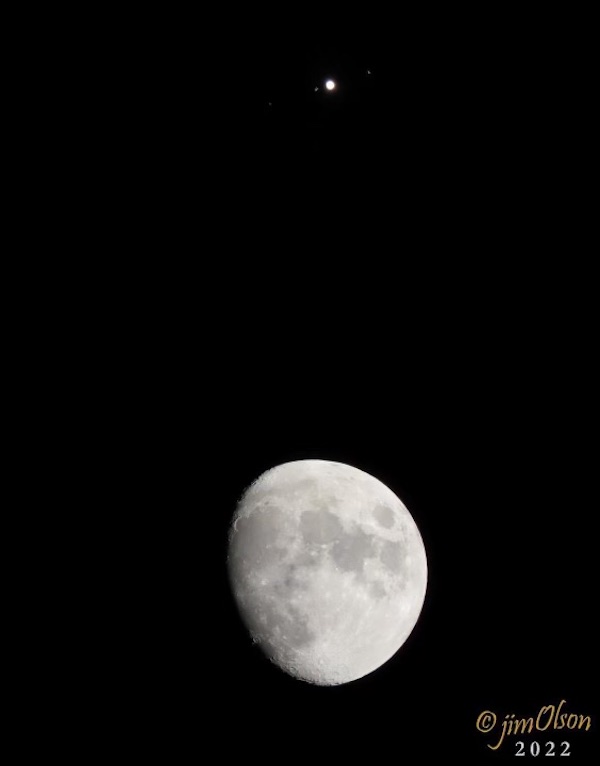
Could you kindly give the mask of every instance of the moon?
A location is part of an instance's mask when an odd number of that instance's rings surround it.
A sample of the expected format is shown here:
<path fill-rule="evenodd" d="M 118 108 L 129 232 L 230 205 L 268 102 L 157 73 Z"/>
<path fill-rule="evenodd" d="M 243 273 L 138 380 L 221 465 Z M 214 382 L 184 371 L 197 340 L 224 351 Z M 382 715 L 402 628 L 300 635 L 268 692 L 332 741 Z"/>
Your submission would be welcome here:
<path fill-rule="evenodd" d="M 371 475 L 355 467 L 336 462 L 310 459 L 284 463 L 265 472 L 245 491 L 238 504 L 230 526 L 227 565 L 232 592 L 241 617 L 252 638 L 271 661 L 288 674 L 303 681 L 324 686 L 343 684 L 366 676 L 387 662 L 407 640 L 417 621 L 423 605 L 427 586 L 427 559 L 421 535 L 407 508 L 388 487 Z"/>
<path fill-rule="evenodd" d="M 336 83 L 332 80 L 327 80 L 325 84 L 326 89 L 330 91 L 334 90 L 336 86 Z"/>

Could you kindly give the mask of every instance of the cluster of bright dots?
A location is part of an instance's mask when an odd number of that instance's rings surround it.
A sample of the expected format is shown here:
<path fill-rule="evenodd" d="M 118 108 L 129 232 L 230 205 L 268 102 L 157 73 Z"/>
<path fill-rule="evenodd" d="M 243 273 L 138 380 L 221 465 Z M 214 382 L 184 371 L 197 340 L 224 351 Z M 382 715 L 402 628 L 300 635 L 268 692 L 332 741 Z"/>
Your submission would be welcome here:
<path fill-rule="evenodd" d="M 337 86 L 336 80 L 331 79 L 327 79 L 324 84 L 325 89 L 330 92 L 336 91 Z M 368 68 L 365 73 L 369 76 L 373 73 Z M 317 85 L 314 89 L 314 92 L 318 92 L 320 89 Z M 273 105 L 272 102 L 268 102 L 268 106 L 270 107 Z"/>
<path fill-rule="evenodd" d="M 335 81 L 331 79 L 328 79 L 325 83 L 325 89 L 328 91 L 332 91 L 336 89 L 337 85 Z M 318 92 L 320 89 L 317 85 L 314 89 L 314 92 Z"/>

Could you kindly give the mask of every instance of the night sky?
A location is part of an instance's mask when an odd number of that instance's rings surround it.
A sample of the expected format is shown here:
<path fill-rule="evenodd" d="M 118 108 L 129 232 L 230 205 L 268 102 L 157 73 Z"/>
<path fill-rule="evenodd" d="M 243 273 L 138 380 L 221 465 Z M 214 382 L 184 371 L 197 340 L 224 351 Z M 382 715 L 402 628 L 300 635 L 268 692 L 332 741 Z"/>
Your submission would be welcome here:
<path fill-rule="evenodd" d="M 424 24 L 400 29 L 394 39 L 366 33 L 309 42 L 283 36 L 256 53 L 256 67 L 244 83 L 245 108 L 255 128 L 256 192 L 265 203 L 257 253 L 270 253 L 264 265 L 250 260 L 246 274 L 261 296 L 245 287 L 242 304 L 251 326 L 232 332 L 239 375 L 234 397 L 235 446 L 229 451 L 238 479 L 230 499 L 264 469 L 289 459 L 321 456 L 359 466 L 390 483 L 418 520 L 430 561 L 430 587 L 421 621 L 402 651 L 381 671 L 345 687 L 321 690 L 287 678 L 251 647 L 228 601 L 224 626 L 223 710 L 235 715 L 241 739 L 249 738 L 267 761 L 278 760 L 287 746 L 305 758 L 386 758 L 415 764 L 434 751 L 485 763 L 486 739 L 474 729 L 477 714 L 487 708 L 524 715 L 563 697 L 583 712 L 593 709 L 592 689 L 586 678 L 593 651 L 590 615 L 593 556 L 588 539 L 590 456 L 577 434 L 589 415 L 590 296 L 566 249 L 554 268 L 546 261 L 544 242 L 563 177 L 581 149 L 569 127 L 573 120 L 585 129 L 587 108 L 574 75 L 585 63 L 539 32 L 539 45 L 524 27 L 507 37 L 492 24 L 479 34 Z M 566 240 L 571 253 L 578 236 L 566 222 L 571 201 L 565 198 L 561 216 L 567 230 L 554 229 L 554 247 Z M 573 738 L 574 758 L 590 746 L 590 734 Z M 327 77 L 338 83 L 334 92 L 322 90 Z M 503 756 L 514 758 L 512 741 Z M 229 510 L 222 507 L 224 533 Z"/>
<path fill-rule="evenodd" d="M 597 289 L 586 225 L 593 208 L 587 190 L 592 106 L 588 89 L 590 50 L 578 25 L 565 29 L 559 20 L 507 18 L 377 16 L 374 12 L 342 28 L 305 16 L 282 18 L 240 11 L 234 27 L 173 23 L 168 43 L 148 45 L 122 98 L 122 109 L 109 125 L 120 149 L 107 200 L 123 199 L 122 213 L 133 234 L 111 240 L 142 259 L 117 265 L 115 280 L 130 299 L 135 332 L 128 336 L 122 364 L 144 372 L 131 398 L 145 438 L 137 485 L 149 487 L 143 535 L 131 521 L 132 545 L 144 560 L 134 601 L 148 602 L 146 636 L 128 650 L 152 712 L 138 730 L 148 745 L 160 738 L 175 750 L 230 760 L 348 762 L 385 758 L 397 764 L 452 761 L 480 763 L 514 757 L 514 739 L 493 755 L 474 723 L 484 709 L 526 717 L 565 698 L 570 711 L 597 716 L 595 597 L 592 581 L 597 578 L 594 427 Z M 285 676 L 253 646 L 236 613 L 226 578 L 227 529 L 237 500 L 249 483 L 275 464 L 305 457 L 349 462 L 381 479 L 405 502 L 422 532 L 431 572 L 422 618 L 403 649 L 379 671 L 338 689 L 313 687 Z M 595 744 L 595 733 L 560 736 L 571 740 L 574 763 Z M 338 85 L 331 93 L 323 88 L 328 77 Z"/>
<path fill-rule="evenodd" d="M 518 152 L 535 137 L 538 152 L 544 152 L 544 144 L 567 117 L 565 110 L 586 107 L 578 99 L 591 62 L 584 42 L 576 52 L 561 39 L 545 31 L 542 20 L 533 28 L 524 22 L 508 30 L 500 23 L 483 25 L 477 35 L 471 27 L 454 20 L 412 18 L 376 33 L 366 18 L 364 29 L 307 35 L 282 34 L 257 41 L 241 86 L 247 109 L 277 149 L 281 140 L 294 139 L 294 146 L 287 146 L 288 154 L 303 154 L 305 145 L 322 157 L 342 152 L 347 163 L 373 154 L 395 166 L 398 154 L 412 170 L 418 153 L 424 163 L 449 162 L 448 154 L 458 153 L 469 166 L 478 154 L 481 162 L 491 150 L 504 159 Z M 326 77 L 340 83 L 335 92 L 323 93 Z"/>

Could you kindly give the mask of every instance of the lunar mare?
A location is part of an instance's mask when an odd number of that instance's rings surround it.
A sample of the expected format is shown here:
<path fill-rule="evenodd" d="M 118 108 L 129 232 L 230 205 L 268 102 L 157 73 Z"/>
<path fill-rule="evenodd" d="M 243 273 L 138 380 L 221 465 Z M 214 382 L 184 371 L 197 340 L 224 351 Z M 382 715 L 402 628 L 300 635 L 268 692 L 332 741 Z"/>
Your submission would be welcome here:
<path fill-rule="evenodd" d="M 422 538 L 412 516 L 397 496 L 379 480 L 355 467 L 323 460 L 302 460 L 279 465 L 260 476 L 244 493 L 234 514 L 229 536 L 228 565 L 231 588 L 242 618 L 251 635 L 270 660 L 292 676 L 318 685 L 335 685 L 355 680 L 377 669 L 395 654 L 414 628 L 424 603 L 427 580 L 427 562 Z"/>

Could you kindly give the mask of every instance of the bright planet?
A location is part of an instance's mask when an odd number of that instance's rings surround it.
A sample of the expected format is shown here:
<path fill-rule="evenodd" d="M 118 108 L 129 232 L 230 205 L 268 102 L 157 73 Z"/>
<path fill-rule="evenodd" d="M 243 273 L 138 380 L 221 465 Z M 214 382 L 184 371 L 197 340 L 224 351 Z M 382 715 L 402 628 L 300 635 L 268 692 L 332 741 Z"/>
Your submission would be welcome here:
<path fill-rule="evenodd" d="M 295 678 L 318 685 L 337 685 L 356 680 L 378 669 L 398 651 L 413 630 L 423 606 L 427 583 L 427 561 L 422 537 L 410 513 L 400 499 L 378 479 L 357 468 L 337 462 L 310 459 L 284 463 L 264 472 L 243 494 L 234 513 L 229 535 L 228 566 L 231 589 L 241 617 L 253 640 L 273 663 Z"/>

